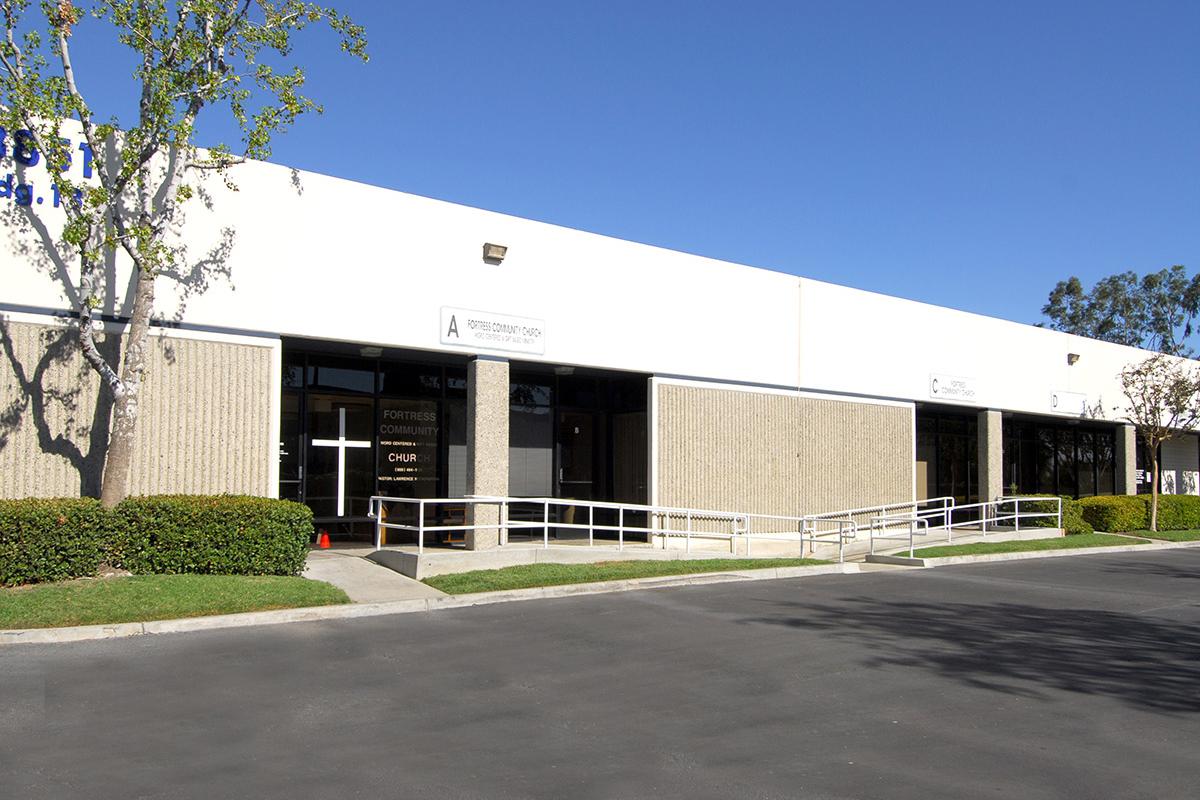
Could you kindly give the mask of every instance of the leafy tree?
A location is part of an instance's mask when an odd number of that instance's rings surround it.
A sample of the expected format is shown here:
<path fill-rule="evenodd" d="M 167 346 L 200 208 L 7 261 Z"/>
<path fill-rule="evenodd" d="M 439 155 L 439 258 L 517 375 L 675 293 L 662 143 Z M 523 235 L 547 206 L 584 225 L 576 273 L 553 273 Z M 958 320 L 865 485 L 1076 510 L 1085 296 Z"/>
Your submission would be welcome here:
<path fill-rule="evenodd" d="M 1120 273 L 1101 279 L 1087 292 L 1075 276 L 1056 284 L 1042 310 L 1053 329 L 1087 337 L 1189 357 L 1194 353 L 1185 341 L 1193 334 L 1193 327 L 1200 308 L 1200 275 L 1189 278 L 1184 266 L 1177 265 L 1139 277 L 1133 272 Z"/>
<path fill-rule="evenodd" d="M 1125 418 L 1136 427 L 1152 458 L 1152 479 L 1151 530 L 1157 530 L 1158 491 L 1160 470 L 1159 449 L 1163 443 L 1183 434 L 1195 430 L 1200 422 L 1200 368 L 1192 363 L 1158 353 L 1142 362 L 1128 365 L 1121 371 L 1120 382 L 1128 404 L 1121 410 Z"/>
<path fill-rule="evenodd" d="M 245 158 L 267 158 L 273 137 L 319 106 L 303 93 L 305 72 L 289 62 L 296 33 L 321 24 L 337 37 L 342 51 L 366 61 L 364 30 L 334 9 L 301 0 L 44 0 L 0 0 L 5 32 L 0 47 L 0 121 L 11 135 L 13 155 L 20 164 L 64 165 L 47 171 L 66 218 L 57 257 L 79 270 L 69 293 L 78 315 L 77 347 L 111 396 L 112 415 L 101 489 L 102 502 L 111 506 L 126 496 L 157 277 L 174 275 L 181 265 L 182 239 L 172 229 L 183 224 L 180 207 L 198 194 L 204 173 L 217 173 L 229 184 L 228 169 Z M 133 84 L 138 94 L 136 118 L 123 125 L 93 109 L 81 91 L 73 58 L 74 42 L 85 35 L 96 41 L 111 35 L 134 56 Z M 120 362 L 107 360 L 98 348 L 93 330 L 94 317 L 106 305 L 131 308 Z M 236 124 L 241 142 L 202 150 L 195 143 L 197 119 L 209 109 L 225 109 Z M 103 267 L 120 253 L 131 263 L 133 276 L 126 295 L 111 303 Z M 82 132 L 85 178 L 70 178 L 66 169 L 74 156 L 62 134 L 73 130 Z"/>

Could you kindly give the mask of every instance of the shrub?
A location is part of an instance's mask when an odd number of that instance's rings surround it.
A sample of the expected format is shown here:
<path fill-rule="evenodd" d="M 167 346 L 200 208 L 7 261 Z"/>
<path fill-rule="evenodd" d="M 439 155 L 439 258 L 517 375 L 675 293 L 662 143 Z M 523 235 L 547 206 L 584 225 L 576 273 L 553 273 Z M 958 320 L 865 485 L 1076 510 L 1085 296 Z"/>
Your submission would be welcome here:
<path fill-rule="evenodd" d="M 1159 530 L 1193 530 L 1200 529 L 1200 496 L 1186 495 L 1159 495 L 1157 524 Z M 1145 496 L 1149 510 L 1149 498 Z"/>
<path fill-rule="evenodd" d="M 1106 532 L 1120 532 L 1145 529 L 1149 527 L 1149 501 L 1147 497 L 1135 495 L 1117 495 L 1115 496 L 1097 496 L 1085 498 L 1080 501 L 1083 517 L 1096 530 Z M 1160 514 L 1163 507 L 1160 503 Z"/>
<path fill-rule="evenodd" d="M 15 500 L 0 500 L 0 585 L 8 586 L 29 583 L 63 580 L 94 575 L 104 559 L 108 516 L 102 505 L 95 499 L 60 498 L 56 499 L 28 498 Z"/>
<path fill-rule="evenodd" d="M 1067 535 L 1094 533 L 1093 527 L 1084 518 L 1080 501 L 1067 496 L 1062 496 L 1062 527 Z M 1051 500 L 1021 503 L 1020 508 L 1022 513 L 1028 512 L 1052 514 L 1057 511 L 1057 504 Z M 1021 520 L 1022 527 L 1056 527 L 1057 521 L 1056 517 L 1039 517 L 1028 520 Z M 1052 498 L 1056 495 L 1026 495 L 1028 496 Z"/>
<path fill-rule="evenodd" d="M 247 496 L 200 496 L 179 495 L 128 498 L 114 509 L 113 527 L 115 534 L 114 562 L 135 573 L 179 574 L 184 573 L 246 575 L 296 575 L 302 570 L 313 530 L 311 510 L 307 506 L 289 501 Z"/>

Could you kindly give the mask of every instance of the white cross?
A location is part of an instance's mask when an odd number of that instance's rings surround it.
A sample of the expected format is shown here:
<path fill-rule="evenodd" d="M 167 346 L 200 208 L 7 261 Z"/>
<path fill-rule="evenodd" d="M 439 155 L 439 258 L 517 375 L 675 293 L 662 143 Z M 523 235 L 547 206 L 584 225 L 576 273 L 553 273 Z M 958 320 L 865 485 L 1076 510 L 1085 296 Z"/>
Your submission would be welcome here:
<path fill-rule="evenodd" d="M 371 447 L 372 441 L 355 441 L 346 439 L 346 410 L 343 406 L 339 411 L 339 439 L 312 439 L 313 446 L 338 447 L 337 517 L 345 516 L 345 459 L 347 447 L 362 448 Z"/>

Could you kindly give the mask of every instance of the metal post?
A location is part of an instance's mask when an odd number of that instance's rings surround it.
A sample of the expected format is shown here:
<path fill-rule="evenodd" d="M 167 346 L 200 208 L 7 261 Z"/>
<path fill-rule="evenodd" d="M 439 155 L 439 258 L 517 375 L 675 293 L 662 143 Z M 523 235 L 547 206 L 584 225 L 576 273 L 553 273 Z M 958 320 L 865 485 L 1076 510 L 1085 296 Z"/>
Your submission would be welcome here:
<path fill-rule="evenodd" d="M 915 521 L 911 520 L 910 519 L 909 524 L 910 529 L 909 532 L 910 550 L 909 557 L 912 558 L 914 557 L 914 552 L 913 541 L 915 525 Z"/>
<path fill-rule="evenodd" d="M 509 511 L 507 497 L 502 501 L 500 511 L 501 517 L 500 521 L 501 525 L 501 545 L 507 545 L 509 536 Z"/>
<path fill-rule="evenodd" d="M 623 545 L 624 527 L 623 522 L 624 508 L 623 506 L 619 508 L 618 515 L 618 547 L 619 551 L 623 551 Z"/>
<path fill-rule="evenodd" d="M 1061 496 L 1056 498 L 1057 502 L 1057 526 L 1061 531 L 1063 527 L 1062 514 L 1062 500 Z"/>
<path fill-rule="evenodd" d="M 544 510 L 543 517 L 544 528 L 543 526 L 544 549 L 549 549 L 549 538 L 548 534 L 549 530 L 548 524 L 549 520 L 549 501 L 543 501 Z"/>
<path fill-rule="evenodd" d="M 589 547 L 594 547 L 594 506 L 590 505 L 588 506 L 589 512 Z"/>
<path fill-rule="evenodd" d="M 1015 532 L 1020 532 L 1020 527 L 1019 504 L 1020 500 L 1019 498 L 1013 498 L 1014 508 L 1014 528 Z"/>
<path fill-rule="evenodd" d="M 381 523 L 381 515 L 380 510 L 382 506 L 382 503 L 379 504 L 379 508 L 374 508 L 375 504 L 375 498 L 371 498 L 371 505 L 374 511 L 375 525 L 375 550 L 379 551 L 381 548 L 382 530 Z"/>
<path fill-rule="evenodd" d="M 420 500 L 418 506 L 418 552 L 423 554 L 424 530 L 425 525 L 424 504 L 424 500 Z"/>
<path fill-rule="evenodd" d="M 685 552 L 690 554 L 691 541 L 690 543 L 692 526 L 692 513 L 690 508 L 687 513 L 686 522 L 685 547 Z"/>

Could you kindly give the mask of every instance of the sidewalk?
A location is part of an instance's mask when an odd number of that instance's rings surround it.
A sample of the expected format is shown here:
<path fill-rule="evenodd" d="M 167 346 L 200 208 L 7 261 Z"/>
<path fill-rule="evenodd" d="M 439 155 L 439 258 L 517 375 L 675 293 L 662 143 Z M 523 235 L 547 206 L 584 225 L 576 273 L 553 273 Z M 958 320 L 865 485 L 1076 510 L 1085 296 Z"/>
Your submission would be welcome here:
<path fill-rule="evenodd" d="M 312 550 L 308 556 L 302 577 L 327 582 L 345 591 L 353 603 L 383 603 L 445 596 L 443 592 L 352 553 L 333 550 Z"/>

